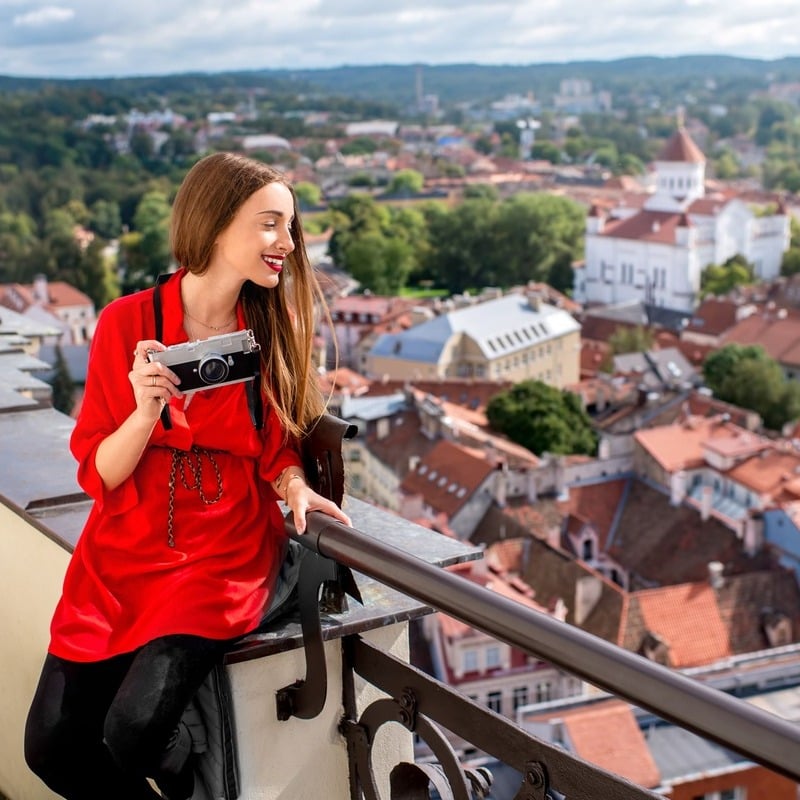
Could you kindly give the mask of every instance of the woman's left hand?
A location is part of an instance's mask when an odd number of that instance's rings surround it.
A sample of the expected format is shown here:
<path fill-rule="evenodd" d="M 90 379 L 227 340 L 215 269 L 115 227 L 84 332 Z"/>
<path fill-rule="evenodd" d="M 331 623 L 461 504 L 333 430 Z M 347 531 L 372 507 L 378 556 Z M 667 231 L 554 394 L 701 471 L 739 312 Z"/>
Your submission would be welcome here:
<path fill-rule="evenodd" d="M 338 520 L 348 526 L 352 527 L 352 523 L 348 515 L 343 512 L 336 504 L 317 493 L 302 480 L 291 480 L 287 485 L 285 502 L 293 514 L 295 528 L 297 533 L 301 535 L 305 533 L 306 527 L 306 516 L 308 511 L 321 511 Z"/>

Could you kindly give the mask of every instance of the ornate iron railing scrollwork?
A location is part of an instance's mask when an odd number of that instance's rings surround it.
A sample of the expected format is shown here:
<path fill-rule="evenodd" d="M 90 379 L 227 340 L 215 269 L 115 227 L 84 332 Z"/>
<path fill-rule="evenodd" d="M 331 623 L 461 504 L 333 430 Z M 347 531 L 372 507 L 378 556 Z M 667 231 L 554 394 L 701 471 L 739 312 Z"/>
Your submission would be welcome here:
<path fill-rule="evenodd" d="M 656 800 L 663 797 L 621 777 L 582 760 L 561 747 L 537 738 L 502 716 L 475 702 L 418 669 L 376 647 L 358 636 L 348 636 L 345 641 L 346 664 L 360 677 L 392 698 L 377 701 L 365 709 L 358 722 L 346 719 L 342 727 L 366 800 L 376 799 L 369 752 L 378 725 L 391 720 L 408 727 L 406 723 L 416 721 L 413 731 L 424 739 L 442 765 L 442 771 L 450 783 L 449 796 L 462 798 L 465 778 L 473 794 L 466 797 L 481 798 L 488 789 L 486 771 L 463 769 L 447 741 L 439 745 L 439 726 L 459 736 L 483 752 L 494 757 L 521 773 L 521 784 L 514 800 L 588 800 Z M 422 778 L 407 769 L 399 773 L 411 777 L 413 791 Z M 417 794 L 408 794 L 392 795 L 392 800 L 416 800 Z M 429 779 L 438 778 L 432 771 L 426 770 Z"/>
<path fill-rule="evenodd" d="M 372 768 L 372 745 L 378 732 L 383 725 L 391 722 L 400 724 L 408 730 L 415 733 L 428 744 L 438 760 L 438 764 L 414 764 L 402 762 L 394 767 L 390 774 L 391 800 L 428 800 L 430 784 L 435 787 L 442 800 L 481 800 L 486 797 L 491 784 L 491 777 L 487 770 L 475 771 L 464 769 L 450 743 L 438 727 L 424 715 L 419 713 L 413 690 L 407 689 L 401 693 L 400 699 L 388 698 L 375 701 L 366 708 L 357 722 L 343 726 L 344 735 L 351 737 L 351 743 L 356 753 L 355 763 L 360 784 L 366 800 L 380 800 Z"/>

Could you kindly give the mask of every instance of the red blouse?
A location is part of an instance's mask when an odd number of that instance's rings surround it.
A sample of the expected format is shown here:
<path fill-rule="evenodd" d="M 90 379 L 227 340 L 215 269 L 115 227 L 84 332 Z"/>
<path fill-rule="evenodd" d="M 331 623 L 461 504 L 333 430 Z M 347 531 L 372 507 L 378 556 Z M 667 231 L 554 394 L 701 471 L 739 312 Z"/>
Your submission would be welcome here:
<path fill-rule="evenodd" d="M 95 661 L 134 650 L 157 636 L 180 633 L 223 639 L 245 634 L 257 625 L 274 584 L 286 545 L 281 512 L 270 484 L 286 466 L 301 464 L 297 451 L 283 442 L 283 432 L 275 413 L 268 407 L 263 431 L 252 426 L 243 383 L 196 392 L 186 408 L 184 398 L 170 400 L 172 428 L 166 431 L 159 420 L 133 474 L 114 490 L 107 491 L 95 467 L 95 452 L 102 440 L 118 428 L 136 407 L 128 377 L 137 341 L 154 337 L 155 326 L 152 289 L 116 300 L 103 310 L 93 339 L 84 399 L 70 444 L 78 463 L 78 482 L 95 501 L 67 570 L 61 597 L 52 620 L 50 653 L 74 661 Z M 180 294 L 181 271 L 162 286 L 164 344 L 186 342 Z M 168 545 L 170 475 L 175 463 L 173 546 Z M 202 493 L 196 486 L 191 466 L 200 467 Z M 190 453 L 193 445 L 211 452 L 211 456 Z M 183 456 L 174 462 L 173 449 Z M 240 309 L 239 324 L 245 326 Z"/>

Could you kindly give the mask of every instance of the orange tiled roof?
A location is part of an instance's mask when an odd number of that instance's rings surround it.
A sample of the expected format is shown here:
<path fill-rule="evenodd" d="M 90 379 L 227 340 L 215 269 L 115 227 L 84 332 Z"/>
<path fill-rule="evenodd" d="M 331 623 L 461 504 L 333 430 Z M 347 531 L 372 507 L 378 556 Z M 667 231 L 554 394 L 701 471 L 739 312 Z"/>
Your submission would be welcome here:
<path fill-rule="evenodd" d="M 715 592 L 707 582 L 698 582 L 638 591 L 635 595 L 647 630 L 661 637 L 669 648 L 670 666 L 677 669 L 708 664 L 732 655 L 729 633 L 721 615 Z"/>
<path fill-rule="evenodd" d="M 409 494 L 421 494 L 427 504 L 435 510 L 451 516 L 470 500 L 473 494 L 477 489 L 495 469 L 494 463 L 488 460 L 482 451 L 470 449 L 442 439 L 420 461 L 415 470 L 408 472 L 401 485 L 401 490 Z"/>
<path fill-rule="evenodd" d="M 570 710 L 560 714 L 573 751 L 583 759 L 647 788 L 657 787 L 661 781 L 661 775 L 631 708 L 623 702 L 614 700 Z"/>
<path fill-rule="evenodd" d="M 668 472 L 672 473 L 681 469 L 699 468 L 704 463 L 703 446 L 708 440 L 725 439 L 744 434 L 752 436 L 749 432 L 728 422 L 723 422 L 718 418 L 708 418 L 692 416 L 682 422 L 637 431 L 634 435 L 635 440 Z"/>
<path fill-rule="evenodd" d="M 63 281 L 48 281 L 47 286 L 48 299 L 43 305 L 48 311 L 68 306 L 93 306 L 92 300 L 83 292 Z M 37 304 L 33 285 L 27 284 L 11 283 L 0 287 L 2 296 L 2 303 L 15 310 L 22 310 Z M 13 292 L 22 300 L 22 309 L 18 308 L 18 303 L 6 302 L 6 289 Z"/>
<path fill-rule="evenodd" d="M 774 501 L 797 499 L 800 495 L 798 481 L 800 477 L 800 453 L 792 451 L 771 448 L 731 469 L 728 474 L 731 479 Z"/>
<path fill-rule="evenodd" d="M 782 363 L 800 367 L 800 317 L 794 314 L 788 313 L 784 316 L 775 311 L 768 313 L 751 315 L 738 323 L 722 337 L 721 344 L 759 345 L 763 347 L 768 356 Z"/>

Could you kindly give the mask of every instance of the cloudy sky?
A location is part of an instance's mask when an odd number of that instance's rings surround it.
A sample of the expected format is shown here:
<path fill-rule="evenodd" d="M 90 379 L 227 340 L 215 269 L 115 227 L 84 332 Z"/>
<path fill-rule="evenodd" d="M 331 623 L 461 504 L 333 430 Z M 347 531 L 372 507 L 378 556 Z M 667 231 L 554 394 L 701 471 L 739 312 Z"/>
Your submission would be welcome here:
<path fill-rule="evenodd" d="M 272 68 L 314 68 L 356 64 L 401 63 L 444 63 L 523 64 L 591 59 L 607 60 L 632 55 L 670 55 L 720 53 L 766 59 L 800 54 L 800 0 L 224 0 L 0 0 L 0 75 L 70 77 L 137 75 Z"/>

